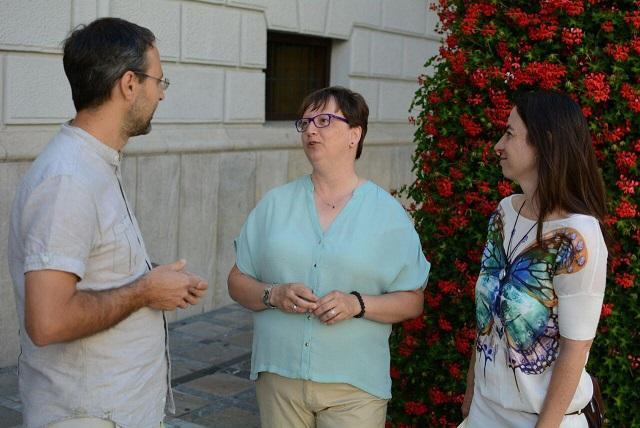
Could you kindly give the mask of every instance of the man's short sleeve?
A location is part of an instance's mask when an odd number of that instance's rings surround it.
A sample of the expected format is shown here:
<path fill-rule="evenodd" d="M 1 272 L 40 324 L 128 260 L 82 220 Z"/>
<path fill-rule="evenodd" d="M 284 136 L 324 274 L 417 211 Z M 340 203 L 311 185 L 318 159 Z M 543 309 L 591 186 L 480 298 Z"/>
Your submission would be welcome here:
<path fill-rule="evenodd" d="M 21 216 L 20 236 L 24 243 L 24 272 L 47 269 L 58 270 L 72 273 L 80 278 L 84 276 L 86 265 L 96 234 L 98 226 L 96 207 L 91 193 L 71 176 L 62 175 L 47 178 L 32 190 L 24 204 Z"/>

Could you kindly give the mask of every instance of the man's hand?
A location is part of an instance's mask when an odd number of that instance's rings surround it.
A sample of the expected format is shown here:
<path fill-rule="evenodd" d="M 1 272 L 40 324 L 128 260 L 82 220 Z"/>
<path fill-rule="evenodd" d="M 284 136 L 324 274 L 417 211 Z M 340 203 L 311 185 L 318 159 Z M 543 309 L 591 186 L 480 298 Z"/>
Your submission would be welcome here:
<path fill-rule="evenodd" d="M 208 287 L 207 282 L 198 276 L 185 271 L 186 264 L 186 260 L 180 260 L 169 264 L 157 266 L 140 279 L 141 292 L 145 295 L 145 305 L 158 310 L 174 310 L 177 308 L 185 308 L 189 305 L 196 305 L 205 293 Z"/>

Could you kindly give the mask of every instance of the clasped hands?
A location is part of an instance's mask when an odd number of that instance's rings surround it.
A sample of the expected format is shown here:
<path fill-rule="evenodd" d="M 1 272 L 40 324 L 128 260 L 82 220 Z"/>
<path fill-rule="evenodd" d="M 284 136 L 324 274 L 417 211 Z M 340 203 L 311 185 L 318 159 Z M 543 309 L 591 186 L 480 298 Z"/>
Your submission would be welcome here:
<path fill-rule="evenodd" d="M 359 313 L 361 309 L 359 302 L 356 296 L 335 290 L 320 298 L 315 295 L 308 287 L 301 283 L 289 283 L 274 286 L 271 290 L 269 301 L 272 305 L 285 312 L 296 313 L 311 313 L 322 322 L 329 325 L 351 318 Z"/>

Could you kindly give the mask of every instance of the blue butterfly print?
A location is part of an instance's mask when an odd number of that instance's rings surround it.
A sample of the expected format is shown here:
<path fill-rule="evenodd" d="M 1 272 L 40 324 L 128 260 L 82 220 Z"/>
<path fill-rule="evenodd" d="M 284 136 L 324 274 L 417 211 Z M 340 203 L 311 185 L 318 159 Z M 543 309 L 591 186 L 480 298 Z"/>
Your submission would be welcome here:
<path fill-rule="evenodd" d="M 477 351 L 484 355 L 486 368 L 487 361 L 494 361 L 499 343 L 505 343 L 507 348 L 507 365 L 514 370 L 518 369 L 526 374 L 540 374 L 554 362 L 557 357 L 559 342 L 559 332 L 557 318 L 554 308 L 557 304 L 557 299 L 553 286 L 553 277 L 558 274 L 578 272 L 586 262 L 585 242 L 576 230 L 569 228 L 561 228 L 545 233 L 540 242 L 534 241 L 509 263 L 504 250 L 504 227 L 502 210 L 498 209 L 490 218 L 487 242 L 483 252 L 480 274 L 476 286 Z M 504 268 L 504 276 L 499 275 Z"/>

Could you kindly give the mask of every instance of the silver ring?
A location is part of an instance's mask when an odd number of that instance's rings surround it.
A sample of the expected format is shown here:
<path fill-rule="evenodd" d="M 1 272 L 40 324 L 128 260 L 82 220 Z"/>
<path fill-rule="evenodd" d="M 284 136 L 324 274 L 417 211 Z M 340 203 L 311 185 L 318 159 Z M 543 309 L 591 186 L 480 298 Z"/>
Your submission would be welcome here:
<path fill-rule="evenodd" d="M 297 305 L 295 304 L 294 303 L 292 307 L 293 311 L 297 312 Z"/>

